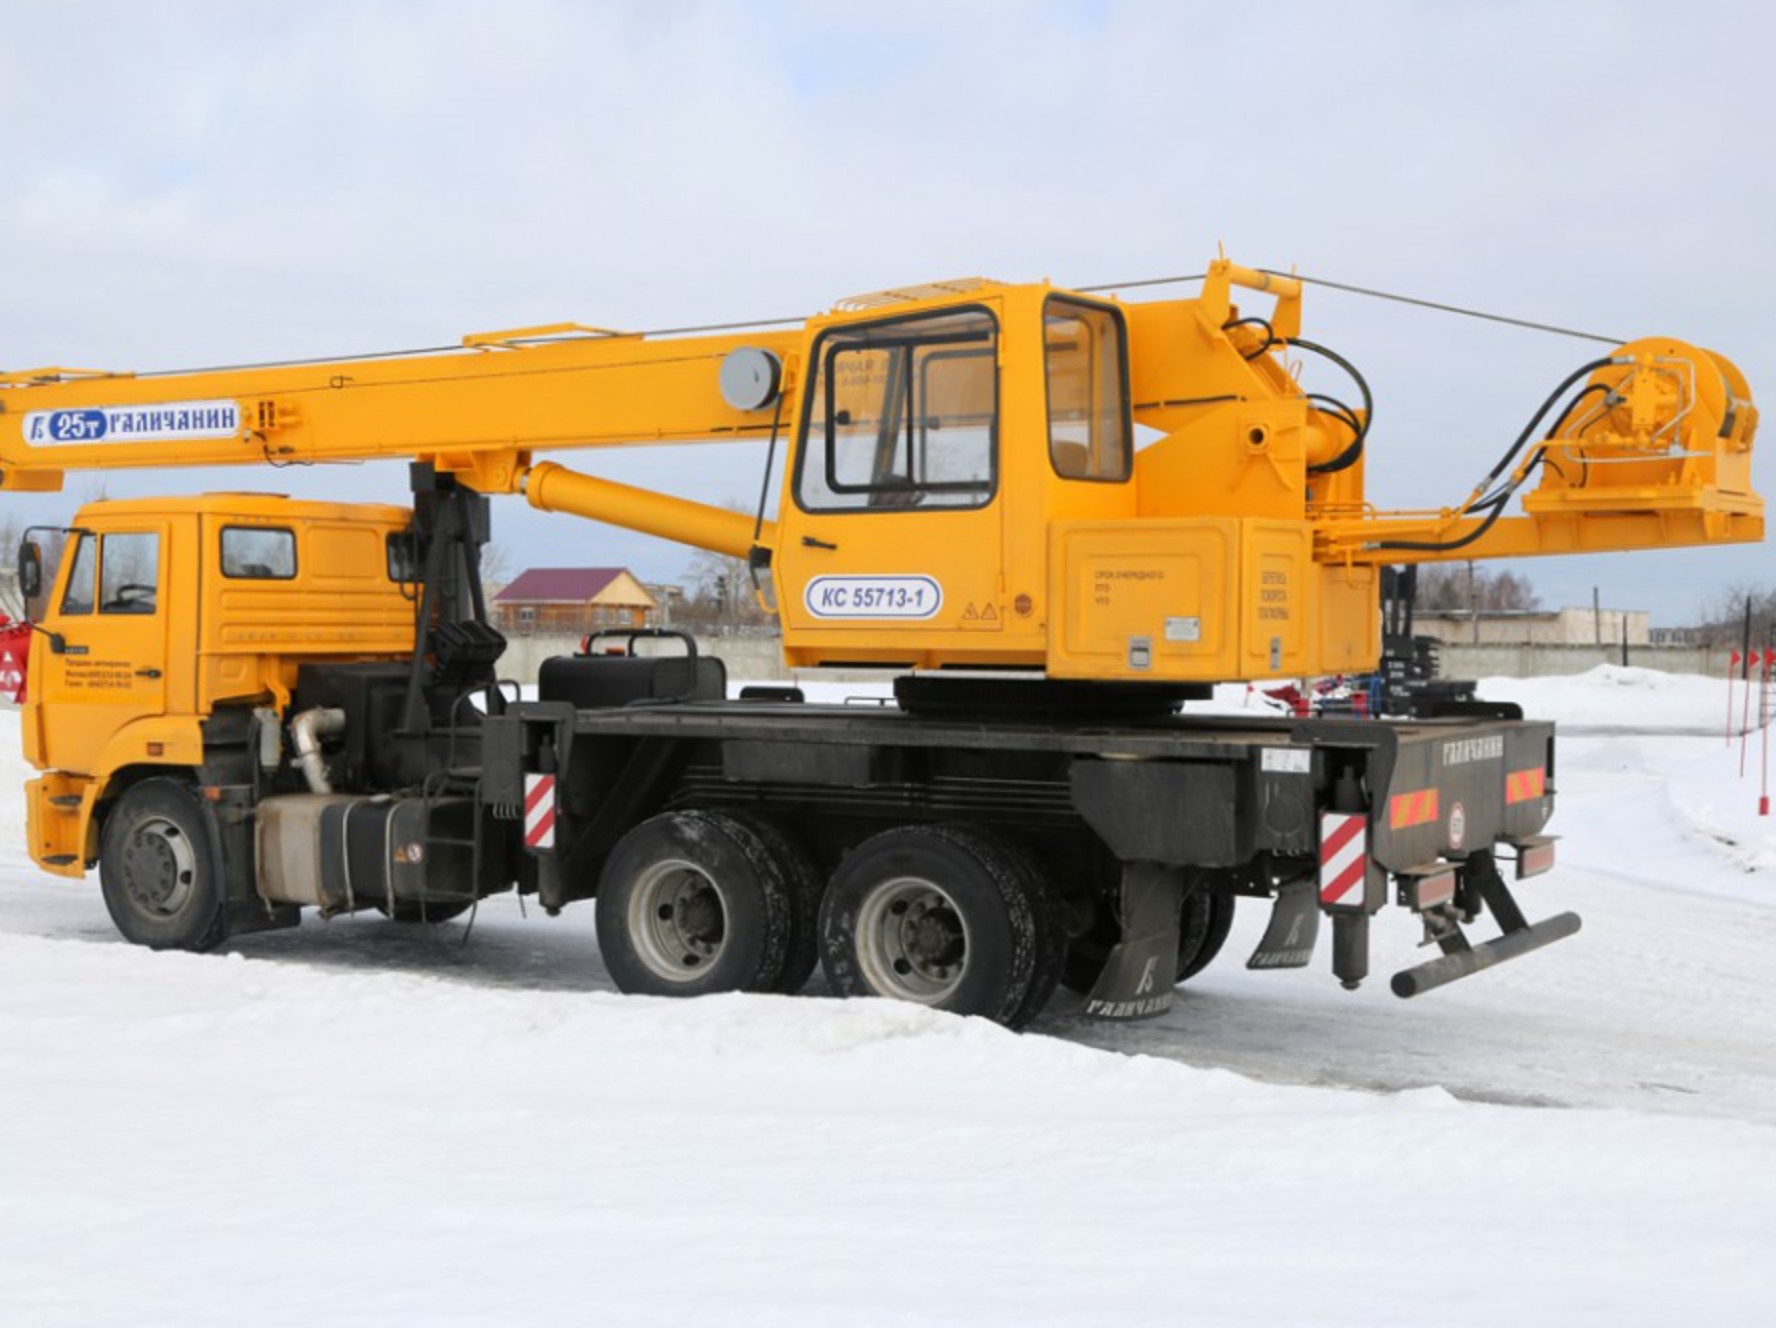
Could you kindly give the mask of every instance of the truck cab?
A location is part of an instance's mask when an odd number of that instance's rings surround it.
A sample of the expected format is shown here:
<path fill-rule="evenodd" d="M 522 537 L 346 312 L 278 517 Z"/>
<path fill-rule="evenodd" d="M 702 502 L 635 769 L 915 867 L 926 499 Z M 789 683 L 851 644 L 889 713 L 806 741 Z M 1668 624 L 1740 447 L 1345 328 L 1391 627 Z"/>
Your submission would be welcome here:
<path fill-rule="evenodd" d="M 200 777 L 220 735 L 241 736 L 255 707 L 284 715 L 304 664 L 406 660 L 414 650 L 414 585 L 410 510 L 400 506 L 302 501 L 266 494 L 228 493 L 171 499 L 105 500 L 83 506 L 72 527 L 26 546 L 25 563 L 36 562 L 43 607 L 37 621 L 45 640 L 34 653 L 22 727 L 26 758 L 44 774 L 27 785 L 30 851 L 46 870 L 77 878 L 96 860 L 103 809 L 126 786 L 153 774 Z M 42 571 L 46 547 L 57 557 L 50 576 Z"/>

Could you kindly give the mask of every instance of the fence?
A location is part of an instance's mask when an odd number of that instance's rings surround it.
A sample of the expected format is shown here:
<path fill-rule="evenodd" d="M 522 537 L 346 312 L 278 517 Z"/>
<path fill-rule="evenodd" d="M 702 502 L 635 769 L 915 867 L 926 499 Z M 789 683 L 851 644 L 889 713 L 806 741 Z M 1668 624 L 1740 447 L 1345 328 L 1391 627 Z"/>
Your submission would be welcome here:
<path fill-rule="evenodd" d="M 1497 676 L 1532 677 L 1583 673 L 1601 664 L 1622 665 L 1623 655 L 1620 645 L 1463 644 L 1446 642 L 1440 646 L 1440 674 L 1446 678 L 1473 679 Z M 1628 664 L 1671 673 L 1723 676 L 1729 666 L 1730 650 L 1713 646 L 1628 646 Z"/>

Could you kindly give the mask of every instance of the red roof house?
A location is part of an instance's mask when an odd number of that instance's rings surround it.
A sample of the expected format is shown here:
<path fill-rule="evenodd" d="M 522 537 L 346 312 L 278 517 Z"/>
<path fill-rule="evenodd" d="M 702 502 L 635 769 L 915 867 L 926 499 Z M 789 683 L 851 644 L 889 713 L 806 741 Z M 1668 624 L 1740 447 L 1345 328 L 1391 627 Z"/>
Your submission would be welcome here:
<path fill-rule="evenodd" d="M 649 626 L 658 603 L 626 568 L 535 568 L 526 570 L 494 596 L 491 609 L 494 625 L 509 635 L 531 633 L 586 634 L 600 629 Z"/>

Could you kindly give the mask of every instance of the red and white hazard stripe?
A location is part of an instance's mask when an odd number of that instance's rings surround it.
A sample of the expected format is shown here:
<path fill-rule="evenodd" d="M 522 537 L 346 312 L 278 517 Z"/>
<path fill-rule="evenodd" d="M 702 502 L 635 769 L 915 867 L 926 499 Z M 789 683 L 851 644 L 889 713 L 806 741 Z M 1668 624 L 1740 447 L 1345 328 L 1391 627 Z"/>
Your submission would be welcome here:
<path fill-rule="evenodd" d="M 1320 898 L 1323 905 L 1337 904 L 1349 893 L 1363 884 L 1368 868 L 1366 814 L 1325 812 L 1320 815 L 1320 861 L 1319 876 Z M 1357 899 L 1347 903 L 1362 904 L 1360 891 Z"/>
<path fill-rule="evenodd" d="M 25 686 L 25 676 L 23 668 L 17 658 L 10 650 L 0 651 L 0 694 L 10 701 L 18 702 Z"/>
<path fill-rule="evenodd" d="M 555 840 L 556 802 L 556 776 L 529 773 L 525 777 L 524 821 L 525 847 L 532 849 L 553 849 Z"/>

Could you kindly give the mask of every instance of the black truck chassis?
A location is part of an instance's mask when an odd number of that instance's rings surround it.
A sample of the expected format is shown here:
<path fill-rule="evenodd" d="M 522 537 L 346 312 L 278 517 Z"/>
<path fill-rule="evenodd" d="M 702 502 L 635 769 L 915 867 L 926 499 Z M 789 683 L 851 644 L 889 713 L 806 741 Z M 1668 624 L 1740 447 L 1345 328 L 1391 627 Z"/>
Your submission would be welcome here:
<path fill-rule="evenodd" d="M 710 937 L 638 916 L 633 884 L 676 865 L 722 890 L 722 845 L 697 858 L 711 827 L 757 831 L 742 849 L 783 860 L 788 934 L 811 918 L 829 979 L 840 992 L 910 997 L 1022 1024 L 1043 1006 L 1058 979 L 1086 993 L 1088 1014 L 1112 1020 L 1156 1016 L 1171 1007 L 1174 982 L 1213 957 L 1238 896 L 1273 900 L 1271 924 L 1249 965 L 1286 969 L 1310 963 L 1321 918 L 1331 919 L 1333 973 L 1348 988 L 1368 977 L 1368 918 L 1393 899 L 1420 916 L 1439 957 L 1393 976 L 1394 991 L 1409 997 L 1567 935 L 1578 927 L 1572 914 L 1529 925 L 1505 882 L 1551 868 L 1554 842 L 1542 833 L 1553 803 L 1553 725 L 1481 718 L 1402 722 L 1176 716 L 1118 724 L 933 719 L 879 704 L 829 706 L 774 699 L 577 706 L 568 701 L 522 702 L 485 721 L 479 796 L 486 819 L 512 828 L 513 878 L 551 911 L 602 892 L 628 900 L 627 913 L 600 905 L 600 942 L 620 987 L 655 992 L 701 992 Z M 1007 963 L 1023 993 L 942 991 L 973 945 L 985 965 L 1003 950 L 1030 952 Z M 772 949 L 771 929 L 736 927 L 714 943 Z M 690 919 L 697 901 L 654 891 L 649 909 Z M 1013 883 L 974 894 L 958 858 Z M 1461 929 L 1488 910 L 1502 936 L 1474 946 Z M 689 937 L 685 954 L 648 967 Z M 746 902 L 720 901 L 730 915 Z"/>

